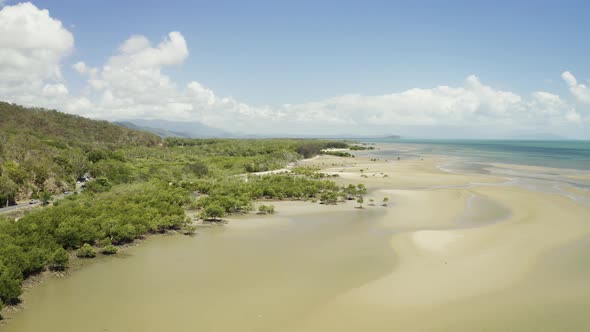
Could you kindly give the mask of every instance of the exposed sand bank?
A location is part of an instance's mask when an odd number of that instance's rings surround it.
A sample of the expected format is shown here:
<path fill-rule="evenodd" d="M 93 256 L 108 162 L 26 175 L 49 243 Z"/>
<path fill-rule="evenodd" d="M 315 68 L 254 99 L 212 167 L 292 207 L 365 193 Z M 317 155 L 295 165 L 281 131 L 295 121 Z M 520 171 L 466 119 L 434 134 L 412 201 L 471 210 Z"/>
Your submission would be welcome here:
<path fill-rule="evenodd" d="M 456 240 L 462 237 L 462 235 L 455 232 L 450 231 L 432 230 L 425 230 L 421 231 L 416 231 L 412 233 L 412 240 L 415 246 L 419 249 L 431 251 L 437 253 L 444 252 L 446 248 Z"/>
<path fill-rule="evenodd" d="M 313 331 L 328 330 L 352 331 L 367 329 L 374 331 L 389 331 L 395 327 L 413 331 L 444 330 L 444 326 L 455 326 L 467 331 L 479 328 L 478 320 L 465 315 L 451 319 L 446 314 L 468 313 L 482 316 L 482 321 L 491 320 L 495 312 L 482 310 L 509 305 L 513 301 L 522 307 L 516 310 L 538 313 L 539 306 L 552 310 L 558 308 L 561 302 L 555 299 L 555 289 L 569 289 L 569 293 L 560 294 L 568 304 L 577 302 L 565 280 L 551 280 L 546 283 L 536 283 L 532 294 L 522 293 L 522 285 L 537 279 L 539 265 L 550 254 L 590 235 L 590 209 L 564 196 L 539 192 L 502 184 L 505 180 L 495 176 L 448 173 L 436 167 L 444 160 L 433 158 L 393 161 L 371 161 L 361 158 L 343 160 L 331 157 L 323 157 L 313 162 L 326 170 L 340 175 L 343 182 L 356 181 L 365 183 L 375 200 L 385 196 L 390 198 L 384 214 L 366 222 L 379 222 L 392 230 L 391 245 L 398 259 L 394 270 L 385 276 L 338 296 L 315 313 L 297 330 Z M 464 227 L 456 221 L 469 205 L 469 197 L 481 197 L 510 212 L 497 212 L 504 219 L 477 227 Z M 577 289 L 583 294 L 590 294 L 590 285 Z M 582 256 L 588 253 L 577 251 L 569 254 Z M 514 169 L 527 170 L 532 168 L 518 165 Z M 501 164 L 504 169 L 513 165 Z M 543 171 L 538 167 L 534 167 L 535 171 Z"/>
<path fill-rule="evenodd" d="M 283 226 L 289 223 L 292 218 L 297 217 L 302 217 L 306 216 L 328 214 L 336 212 L 348 212 L 355 213 L 354 207 L 357 204 L 352 201 L 342 202 L 336 205 L 325 205 L 302 201 L 292 201 L 285 200 L 281 201 L 264 201 L 263 204 L 271 204 L 275 206 L 275 214 L 250 214 L 238 216 L 231 216 L 223 219 L 228 221 L 227 227 L 248 229 L 260 227 L 266 227 Z"/>
<path fill-rule="evenodd" d="M 301 164 L 320 167 L 322 171 L 331 174 L 338 174 L 342 183 L 363 183 L 372 189 L 383 188 L 431 188 L 451 186 L 464 186 L 476 183 L 499 183 L 506 180 L 502 178 L 482 175 L 470 175 L 451 173 L 439 169 L 438 165 L 444 162 L 444 158 L 433 158 L 371 161 L 367 158 L 345 158 L 329 156 L 321 157 Z"/>
<path fill-rule="evenodd" d="M 355 331 L 590 331 L 587 309 L 590 305 L 590 209 L 567 195 L 570 191 L 585 195 L 585 189 L 564 186 L 563 195 L 558 191 L 547 193 L 519 187 L 500 176 L 446 172 L 440 166 L 448 161 L 443 157 L 382 160 L 323 156 L 300 164 L 318 166 L 325 172 L 340 175 L 333 180 L 342 184 L 363 183 L 368 187 L 363 210 L 353 201 L 331 205 L 297 201 L 260 202 L 275 205 L 276 214 L 231 216 L 228 224 L 201 229 L 198 236 L 156 237 L 144 245 L 132 248 L 125 255 L 102 260 L 101 264 L 92 264 L 66 280 L 53 280 L 31 292 L 31 307 L 5 327 L 14 332 L 103 330 L 116 331 L 179 331 L 197 329 L 208 331 Z M 584 173 L 567 172 L 572 179 Z M 386 206 L 380 205 L 387 196 Z"/>
<path fill-rule="evenodd" d="M 316 330 L 316 326 L 352 330 L 349 319 L 342 319 L 343 310 L 354 312 L 361 311 L 376 322 L 383 321 L 382 310 L 410 316 L 420 312 L 427 316 L 431 306 L 458 302 L 515 287 L 531 276 L 530 271 L 547 254 L 590 233 L 590 210 L 565 197 L 506 185 L 506 179 L 499 176 L 451 173 L 440 169 L 439 165 L 445 162 L 444 157 L 372 161 L 366 158 L 346 158 L 323 156 L 302 164 L 320 167 L 323 172 L 340 175 L 336 180 L 341 183 L 364 183 L 369 191 L 365 200 L 374 199 L 376 206 L 367 208 L 380 210 L 366 222 L 378 222 L 392 231 L 391 246 L 398 259 L 395 269 L 388 275 L 341 295 L 311 317 L 306 329 Z M 278 209 L 284 215 L 350 210 L 351 204 L 332 206 L 311 205 L 303 202 L 281 203 Z M 467 226 L 458 222 L 469 208 L 469 200 L 474 197 L 482 198 L 493 203 L 487 208 L 477 208 L 482 214 L 490 216 L 489 223 L 482 223 L 480 227 Z M 514 165 L 513 169 L 543 171 L 541 167 Z M 383 197 L 388 197 L 387 207 L 380 206 Z M 409 320 L 399 326 L 413 326 Z M 513 165 L 497 164 L 504 169 Z M 468 218 L 476 218 L 472 211 Z M 575 192 L 587 193 L 582 188 Z M 544 170 L 556 173 L 556 169 Z"/>

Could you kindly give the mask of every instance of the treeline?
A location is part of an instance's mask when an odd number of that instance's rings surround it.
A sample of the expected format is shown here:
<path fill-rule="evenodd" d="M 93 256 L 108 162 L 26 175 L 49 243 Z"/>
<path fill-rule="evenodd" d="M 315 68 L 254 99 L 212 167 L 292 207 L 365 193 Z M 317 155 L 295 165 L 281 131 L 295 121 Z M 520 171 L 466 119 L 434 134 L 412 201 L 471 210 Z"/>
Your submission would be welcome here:
<path fill-rule="evenodd" d="M 351 145 L 350 144 L 349 149 L 354 151 L 373 150 L 376 148 L 372 146 L 356 145 Z"/>
<path fill-rule="evenodd" d="M 201 208 L 203 220 L 221 218 L 227 214 L 247 212 L 253 210 L 254 201 L 263 199 L 274 200 L 291 199 L 289 200 L 318 201 L 323 204 L 334 204 L 340 201 L 349 200 L 366 194 L 366 189 L 363 184 L 344 186 L 338 186 L 335 182 L 328 180 L 323 180 L 326 174 L 309 170 L 302 172 L 300 167 L 298 172 L 262 175 L 249 175 L 246 181 L 239 177 L 220 179 L 205 179 L 179 183 L 180 186 L 203 195 L 197 202 L 196 207 Z"/>
<path fill-rule="evenodd" d="M 67 267 L 69 256 L 66 251 L 85 247 L 129 243 L 145 234 L 161 232 L 182 227 L 185 223 L 185 215 L 183 207 L 190 202 L 189 191 L 178 187 L 148 183 L 114 187 L 111 191 L 98 194 L 88 192 L 80 195 L 73 195 L 59 201 L 53 206 L 26 215 L 17 221 L 0 217 L 0 303 L 9 304 L 16 304 L 22 291 L 21 282 L 27 277 L 43 270 L 49 266 L 54 269 L 62 269 Z"/>
<path fill-rule="evenodd" d="M 312 157 L 322 153 L 322 150 L 332 147 L 348 146 L 343 142 L 319 140 L 285 139 L 195 139 L 169 138 L 164 141 L 164 146 L 159 148 L 145 147 L 137 147 L 122 149 L 126 162 L 114 161 L 109 159 L 96 164 L 90 174 L 97 175 L 110 174 L 110 180 L 116 183 L 122 183 L 117 178 L 136 180 L 154 179 L 172 182 L 197 178 L 217 178 L 226 177 L 237 174 L 260 172 L 282 168 L 289 164 L 302 158 Z M 98 171 L 102 167 L 108 167 L 108 171 Z"/>
<path fill-rule="evenodd" d="M 179 179 L 226 176 L 233 174 L 259 172 L 280 168 L 302 157 L 311 157 L 328 148 L 346 148 L 347 143 L 324 140 L 264 139 L 239 140 L 235 139 L 195 139 L 169 138 L 164 140 L 152 134 L 126 128 L 103 121 L 97 121 L 49 110 L 26 108 L 0 101 L 0 181 L 0 207 L 33 198 L 38 198 L 43 193 L 57 194 L 74 190 L 77 179 L 87 173 L 95 177 L 104 177 L 114 184 L 130 183 L 155 179 L 163 181 L 175 181 Z"/>
<path fill-rule="evenodd" d="M 322 154 L 329 155 L 331 155 L 341 157 L 355 157 L 351 153 L 343 151 L 322 151 Z"/>
<path fill-rule="evenodd" d="M 341 189 L 332 181 L 311 179 L 304 176 L 298 176 L 290 174 L 273 174 L 261 176 L 249 176 L 247 181 L 237 177 L 221 180 L 214 179 L 197 181 L 189 184 L 185 183 L 182 185 L 207 196 L 198 199 L 197 207 L 202 208 L 205 213 L 204 218 L 206 219 L 210 217 L 207 212 L 213 206 L 217 212 L 219 206 L 223 210 L 223 214 L 228 213 L 237 213 L 249 211 L 253 210 L 253 201 L 259 199 L 288 199 L 305 200 L 317 198 L 321 193 L 328 192 L 336 192 Z"/>
<path fill-rule="evenodd" d="M 347 148 L 348 146 L 347 142 L 337 141 L 311 141 L 300 144 L 297 148 L 297 152 L 306 158 L 309 158 L 322 153 L 322 150 L 334 148 Z"/>

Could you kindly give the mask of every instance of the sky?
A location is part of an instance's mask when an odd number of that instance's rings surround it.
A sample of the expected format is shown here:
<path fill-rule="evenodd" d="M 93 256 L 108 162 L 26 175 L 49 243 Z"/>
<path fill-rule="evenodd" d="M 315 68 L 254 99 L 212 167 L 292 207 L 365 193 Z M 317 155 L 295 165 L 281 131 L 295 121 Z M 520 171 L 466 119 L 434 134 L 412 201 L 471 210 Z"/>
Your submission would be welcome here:
<path fill-rule="evenodd" d="M 158 1 L 120 1 L 42 0 L 22 3 L 9 0 L 0 0 L 0 100 L 31 106 L 49 108 L 97 119 L 115 120 L 136 118 L 199 122 L 234 133 L 268 135 L 367 135 L 400 134 L 405 137 L 442 138 L 506 138 L 551 135 L 590 140 L 590 1 Z"/>

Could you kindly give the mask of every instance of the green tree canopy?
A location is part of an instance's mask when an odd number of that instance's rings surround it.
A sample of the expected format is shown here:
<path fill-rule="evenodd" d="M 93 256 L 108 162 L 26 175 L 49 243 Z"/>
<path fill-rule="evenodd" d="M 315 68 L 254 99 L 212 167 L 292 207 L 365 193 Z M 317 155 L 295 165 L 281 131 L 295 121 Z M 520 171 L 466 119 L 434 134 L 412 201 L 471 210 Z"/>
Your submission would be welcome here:
<path fill-rule="evenodd" d="M 68 267 L 69 263 L 69 255 L 66 250 L 61 247 L 57 249 L 56 249 L 50 257 L 48 263 L 50 269 L 54 271 L 62 271 L 66 269 Z"/>

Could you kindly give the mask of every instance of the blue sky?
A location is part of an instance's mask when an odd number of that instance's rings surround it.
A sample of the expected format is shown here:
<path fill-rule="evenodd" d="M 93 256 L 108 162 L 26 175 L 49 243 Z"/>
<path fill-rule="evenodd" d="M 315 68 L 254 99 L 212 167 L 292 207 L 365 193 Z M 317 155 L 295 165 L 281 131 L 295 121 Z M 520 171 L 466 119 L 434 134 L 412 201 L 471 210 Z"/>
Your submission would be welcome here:
<path fill-rule="evenodd" d="M 174 31 L 181 33 L 188 48 L 188 55 L 178 63 L 158 67 L 164 75 L 182 87 L 195 80 L 218 96 L 227 96 L 245 105 L 287 113 L 284 104 L 303 105 L 346 95 L 378 96 L 407 91 L 415 88 L 432 89 L 441 86 L 462 87 L 469 76 L 474 74 L 481 84 L 494 90 L 510 92 L 528 100 L 533 92 L 546 92 L 559 96 L 565 104 L 564 114 L 573 108 L 580 114 L 583 124 L 575 130 L 581 136 L 588 127 L 585 117 L 589 106 L 572 94 L 562 75 L 566 70 L 574 74 L 578 85 L 590 86 L 590 44 L 588 36 L 590 29 L 590 2 L 584 1 L 283 1 L 39 1 L 31 2 L 39 9 L 48 9 L 51 18 L 60 21 L 74 37 L 74 44 L 69 53 L 61 58 L 59 63 L 69 94 L 79 96 L 87 90 L 87 77 L 80 75 L 71 65 L 81 61 L 100 70 L 130 36 L 144 35 L 154 47 Z M 524 130 L 540 130 L 555 123 L 540 124 L 516 126 Z M 346 118 L 341 125 L 353 125 L 355 120 Z M 206 117 L 193 116 L 191 120 L 207 122 Z M 569 132 L 568 126 L 555 128 L 560 133 Z M 220 122 L 210 118 L 209 124 L 218 126 Z M 412 123 L 408 125 L 433 124 L 428 121 Z M 366 122 L 362 131 L 371 131 Z M 5 1 L 5 5 L 13 5 L 17 1 Z"/>
<path fill-rule="evenodd" d="M 77 44 L 73 59 L 80 58 L 90 64 L 101 65 L 123 41 L 132 35 L 141 34 L 157 42 L 170 31 L 181 31 L 186 39 L 191 53 L 190 59 L 178 70 L 169 70 L 176 77 L 187 82 L 195 77 L 221 95 L 230 95 L 249 103 L 277 104 L 303 102 L 349 93 L 378 94 L 416 87 L 430 87 L 442 84 L 457 84 L 470 74 L 475 74 L 492 85 L 522 93 L 543 89 L 555 89 L 561 93 L 566 89 L 558 77 L 565 70 L 570 70 L 582 78 L 590 78 L 590 1 L 354 1 L 152 1 L 62 1 L 33 1 L 39 7 L 48 9 L 75 33 Z"/>

